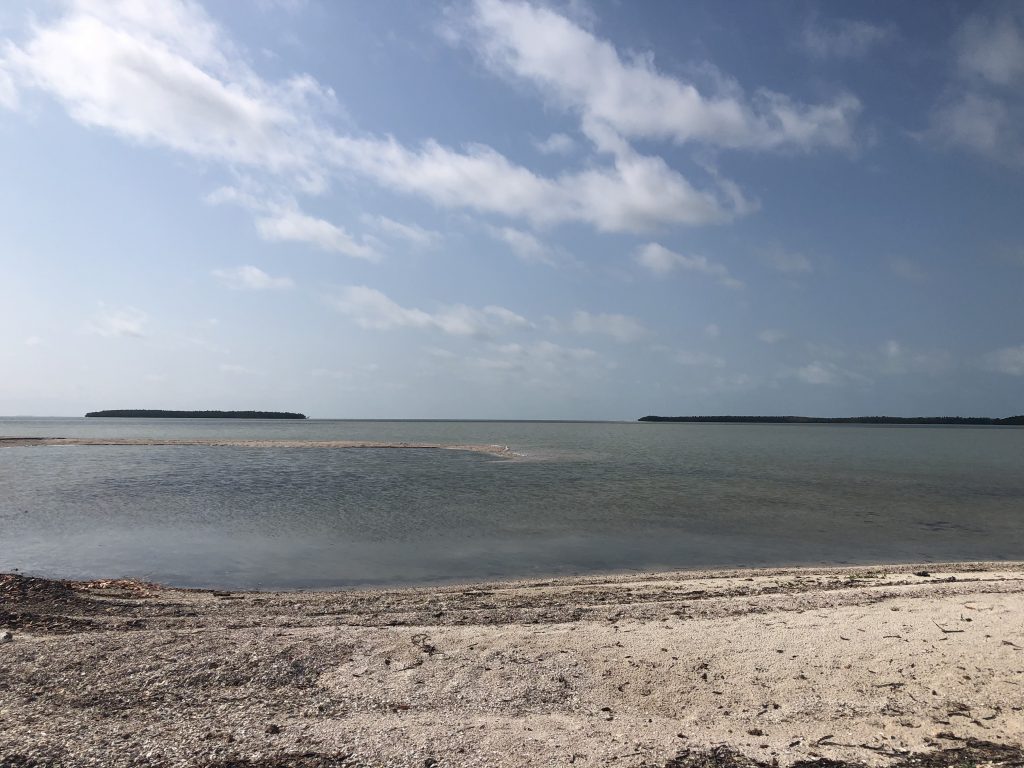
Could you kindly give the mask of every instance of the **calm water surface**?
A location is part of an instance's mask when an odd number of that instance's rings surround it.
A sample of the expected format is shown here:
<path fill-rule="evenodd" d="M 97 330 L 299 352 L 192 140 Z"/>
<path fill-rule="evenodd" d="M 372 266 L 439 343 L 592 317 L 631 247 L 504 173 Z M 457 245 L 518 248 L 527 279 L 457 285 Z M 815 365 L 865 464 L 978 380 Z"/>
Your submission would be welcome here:
<path fill-rule="evenodd" d="M 43 446 L 0 449 L 0 569 L 74 578 L 131 576 L 189 586 L 284 588 L 479 580 L 620 570 L 686 567 L 1024 558 L 1024 429 L 995 427 L 477 422 L 256 421 L 104 419 L 0 419 L 0 436 L 135 437 L 355 440 L 501 444 L 523 455 L 515 460 L 455 451 L 175 446 Z"/>

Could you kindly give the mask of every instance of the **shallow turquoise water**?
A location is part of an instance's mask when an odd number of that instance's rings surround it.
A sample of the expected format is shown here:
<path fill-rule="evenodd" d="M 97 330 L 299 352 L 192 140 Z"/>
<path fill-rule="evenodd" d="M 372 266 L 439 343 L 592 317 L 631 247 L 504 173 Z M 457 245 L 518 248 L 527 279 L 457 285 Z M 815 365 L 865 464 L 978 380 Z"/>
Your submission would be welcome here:
<path fill-rule="evenodd" d="M 454 581 L 674 567 L 1024 558 L 1024 429 L 995 427 L 479 422 L 229 421 L 195 420 L 0 419 L 0 436 L 155 437 L 353 440 L 500 444 L 524 455 L 516 461 L 452 451 L 176 446 L 77 446 L 0 448 L 0 567 L 62 577 L 133 576 L 184 585 L 277 588 Z"/>

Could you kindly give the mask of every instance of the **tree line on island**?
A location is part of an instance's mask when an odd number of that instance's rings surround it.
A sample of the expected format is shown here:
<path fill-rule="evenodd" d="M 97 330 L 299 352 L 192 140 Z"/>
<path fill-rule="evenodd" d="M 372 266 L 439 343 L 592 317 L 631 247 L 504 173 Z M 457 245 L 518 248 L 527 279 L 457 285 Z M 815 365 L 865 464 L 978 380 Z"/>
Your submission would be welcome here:
<path fill-rule="evenodd" d="M 665 416 L 648 415 L 637 420 L 643 422 L 682 422 L 715 423 L 824 424 L 897 424 L 920 425 L 979 425 L 1024 426 L 1024 415 L 1001 418 L 973 417 L 904 417 L 874 416 L 829 418 L 825 417 L 776 416 Z"/>
<path fill-rule="evenodd" d="M 194 418 L 239 419 L 307 419 L 305 415 L 300 413 L 267 411 L 232 411 L 210 410 L 198 411 L 176 410 L 158 410 L 130 409 L 128 410 L 106 410 L 89 412 L 84 415 L 88 417 L 154 418 Z"/>

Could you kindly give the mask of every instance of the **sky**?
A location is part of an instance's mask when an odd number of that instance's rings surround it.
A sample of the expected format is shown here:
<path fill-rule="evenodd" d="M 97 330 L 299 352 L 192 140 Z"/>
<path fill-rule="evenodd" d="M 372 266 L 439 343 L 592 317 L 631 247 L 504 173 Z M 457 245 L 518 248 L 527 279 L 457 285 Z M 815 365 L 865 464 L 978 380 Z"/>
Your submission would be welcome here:
<path fill-rule="evenodd" d="M 104 408 L 258 409 L 299 411 L 321 418 L 633 419 L 647 414 L 952 415 L 1003 416 L 1024 411 L 1024 6 L 1016 2 L 642 2 L 475 0 L 439 2 L 84 0 L 0 4 L 0 415 L 73 415 Z"/>

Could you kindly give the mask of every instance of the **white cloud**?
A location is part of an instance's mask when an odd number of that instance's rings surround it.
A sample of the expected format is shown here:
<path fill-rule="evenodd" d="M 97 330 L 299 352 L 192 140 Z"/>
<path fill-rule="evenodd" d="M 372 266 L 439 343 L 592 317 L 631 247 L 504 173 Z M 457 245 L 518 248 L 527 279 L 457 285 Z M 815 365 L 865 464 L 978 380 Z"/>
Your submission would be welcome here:
<path fill-rule="evenodd" d="M 135 142 L 166 146 L 194 156 L 310 177 L 318 176 L 315 160 L 316 129 L 308 113 L 334 101 L 333 94 L 305 75 L 273 85 L 262 80 L 245 64 L 209 17 L 193 3 L 149 2 L 80 2 L 51 26 L 34 26 L 32 38 L 22 47 L 8 46 L 8 64 L 24 83 L 47 91 L 63 103 L 73 118 L 85 125 L 107 129 Z"/>
<path fill-rule="evenodd" d="M 553 266 L 558 263 L 558 251 L 539 240 L 534 234 L 512 227 L 507 226 L 503 227 L 488 227 L 487 231 L 496 239 L 505 243 L 514 254 L 524 262 L 537 263 Z"/>
<path fill-rule="evenodd" d="M 233 290 L 272 290 L 289 289 L 295 286 L 293 282 L 289 277 L 272 277 L 257 267 L 250 265 L 245 265 L 232 269 L 216 269 L 211 273 L 219 279 L 229 288 Z"/>
<path fill-rule="evenodd" d="M 983 361 L 984 367 L 993 371 L 1016 376 L 1024 376 L 1024 345 L 1013 347 L 1008 347 L 996 350 L 986 355 Z"/>
<path fill-rule="evenodd" d="M 595 351 L 588 348 L 565 347 L 548 341 L 540 341 L 530 344 L 488 344 L 486 354 L 469 358 L 467 362 L 478 369 L 503 375 L 514 375 L 520 384 L 547 388 L 558 387 L 567 377 L 582 376 L 592 376 L 609 367 Z"/>
<path fill-rule="evenodd" d="M 894 339 L 890 339 L 879 346 L 878 353 L 881 358 L 880 364 L 875 365 L 874 369 L 881 374 L 900 375 L 913 373 L 931 375 L 935 375 L 948 370 L 952 364 L 952 357 L 947 351 L 939 349 L 922 350 L 909 348 L 904 344 Z"/>
<path fill-rule="evenodd" d="M 817 59 L 852 59 L 863 58 L 875 47 L 894 40 L 897 35 L 894 27 L 890 25 L 877 25 L 858 20 L 838 19 L 822 22 L 817 19 L 811 19 L 804 27 L 802 39 L 803 46 L 808 53 Z"/>
<path fill-rule="evenodd" d="M 43 339 L 35 334 L 24 339 L 24 345 L 29 347 L 33 347 L 41 345 L 43 343 Z"/>
<path fill-rule="evenodd" d="M 946 143 L 959 146 L 996 159 L 1018 161 L 1022 158 L 1017 125 L 1011 114 L 1007 103 L 1001 98 L 981 93 L 969 92 L 957 92 L 935 108 L 932 114 L 932 131 L 934 136 Z"/>
<path fill-rule="evenodd" d="M 813 385 L 835 385 L 851 383 L 866 384 L 873 383 L 870 378 L 854 371 L 845 369 L 830 361 L 814 361 L 794 371 L 796 377 L 806 383 Z"/>
<path fill-rule="evenodd" d="M 310 244 L 320 249 L 372 261 L 379 259 L 377 251 L 368 244 L 358 242 L 342 228 L 322 219 L 311 216 L 294 209 L 281 209 L 255 220 L 257 231 L 262 238 L 269 241 L 289 241 Z"/>
<path fill-rule="evenodd" d="M 601 124 L 626 137 L 671 139 L 679 142 L 698 141 L 726 147 L 763 149 L 779 147 L 847 147 L 852 145 L 853 122 L 861 108 L 857 98 L 843 93 L 827 104 L 809 105 L 797 103 L 785 95 L 763 89 L 749 99 L 736 84 L 719 75 L 718 93 L 703 95 L 693 83 L 658 72 L 649 53 L 624 60 L 614 46 L 549 8 L 505 0 L 477 0 L 467 24 L 467 37 L 478 48 L 484 61 L 494 70 L 534 84 L 558 104 L 581 115 L 585 132 Z"/>
<path fill-rule="evenodd" d="M 139 309 L 130 306 L 121 308 L 104 308 L 94 316 L 86 327 L 88 333 L 105 337 L 141 337 L 145 335 L 144 330 L 149 320 L 148 314 Z"/>
<path fill-rule="evenodd" d="M 539 225 L 570 221 L 585 222 L 604 232 L 646 231 L 665 224 L 706 224 L 726 221 L 751 210 L 751 205 L 730 186 L 717 181 L 718 190 L 699 190 L 660 158 L 641 155 L 626 148 L 616 154 L 610 166 L 597 166 L 555 177 L 540 176 L 484 145 L 471 145 L 462 153 L 429 140 L 415 150 L 391 140 L 339 137 L 332 142 L 332 158 L 339 166 L 359 173 L 390 189 L 425 197 L 440 206 L 462 208 L 528 220 Z"/>
<path fill-rule="evenodd" d="M 797 376 L 806 383 L 815 385 L 830 384 L 836 383 L 840 377 L 838 373 L 840 369 L 834 363 L 828 362 L 819 362 L 815 361 L 797 370 Z"/>
<path fill-rule="evenodd" d="M 0 56 L 0 106 L 12 110 L 17 109 L 19 105 L 18 91 L 13 78 L 7 70 L 4 58 Z"/>
<path fill-rule="evenodd" d="M 330 302 L 339 311 L 352 318 L 360 327 L 379 330 L 388 330 L 402 328 L 435 329 L 455 336 L 487 336 L 497 332 L 531 327 L 529 320 L 506 308 L 492 305 L 477 309 L 460 304 L 444 307 L 433 313 L 419 309 L 403 307 L 378 290 L 363 286 L 348 286 Z"/>
<path fill-rule="evenodd" d="M 575 142 L 571 137 L 563 133 L 554 133 L 544 140 L 535 142 L 536 149 L 544 154 L 549 154 L 567 155 L 573 152 L 575 148 Z"/>
<path fill-rule="evenodd" d="M 811 260 L 803 254 L 776 248 L 764 251 L 762 257 L 768 265 L 779 272 L 792 274 L 813 272 L 813 266 Z"/>
<path fill-rule="evenodd" d="M 968 19 L 958 32 L 957 47 L 958 65 L 964 74 L 977 77 L 999 86 L 1010 86 L 1024 77 L 1024 32 L 1021 25 L 1021 16 L 1007 7 L 1006 13 L 995 16 L 976 15 Z"/>
<path fill-rule="evenodd" d="M 927 135 L 941 143 L 966 149 L 1000 163 L 1019 167 L 1024 166 L 1024 36 L 1024 13 L 1019 5 L 1006 4 L 1000 11 L 989 14 L 979 13 L 968 18 L 959 29 L 954 40 L 959 76 L 949 84 L 933 110 Z"/>
<path fill-rule="evenodd" d="M 375 229 L 387 238 L 402 240 L 414 246 L 425 249 L 436 247 L 442 239 L 441 233 L 412 224 L 399 222 L 382 215 L 373 216 L 364 214 L 361 219 L 365 224 Z"/>
<path fill-rule="evenodd" d="M 630 342 L 640 338 L 648 333 L 647 329 L 635 318 L 620 314 L 592 314 L 586 311 L 580 310 L 574 313 L 572 317 L 571 326 L 574 331 L 581 334 L 599 334 L 606 335 L 620 342 Z"/>
<path fill-rule="evenodd" d="M 764 343 L 774 345 L 784 340 L 787 336 L 786 332 L 779 329 L 764 329 L 757 334 L 757 338 Z"/>
<path fill-rule="evenodd" d="M 733 277 L 725 266 L 709 260 L 703 256 L 686 256 L 670 250 L 659 244 L 651 242 L 644 245 L 637 250 L 634 257 L 636 262 L 658 276 L 666 276 L 677 269 L 696 272 L 713 277 L 723 284 L 731 288 L 743 288 L 743 283 Z"/>
<path fill-rule="evenodd" d="M 331 128 L 329 117 L 339 110 L 333 92 L 306 74 L 275 83 L 261 78 L 208 15 L 198 5 L 154 1 L 134 3 L 80 2 L 51 24 L 34 27 L 23 45 L 7 45 L 7 68 L 18 84 L 50 93 L 81 125 L 108 130 L 134 143 L 164 147 L 247 174 L 259 175 L 278 197 L 321 192 L 331 179 L 358 174 L 381 186 L 425 198 L 442 207 L 463 208 L 541 223 L 584 222 L 602 231 L 643 231 L 667 224 L 704 224 L 726 221 L 751 209 L 732 183 L 712 177 L 709 189 L 698 189 L 658 157 L 648 157 L 622 146 L 606 164 L 590 164 L 583 170 L 551 177 L 539 175 L 483 144 L 453 150 L 429 139 L 412 148 L 389 137 L 345 135 Z M 298 240 L 361 257 L 370 257 L 371 249 L 330 223 L 295 211 L 281 210 L 260 220 L 261 231 L 271 236 Z M 784 111 L 773 111 L 773 121 L 789 124 Z"/>

